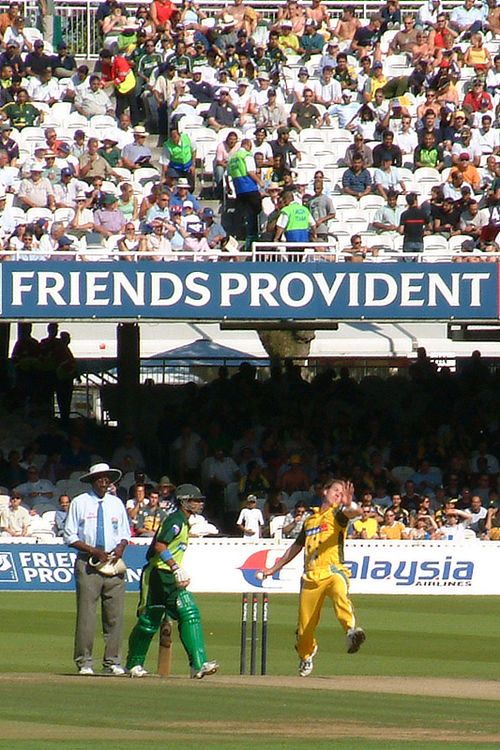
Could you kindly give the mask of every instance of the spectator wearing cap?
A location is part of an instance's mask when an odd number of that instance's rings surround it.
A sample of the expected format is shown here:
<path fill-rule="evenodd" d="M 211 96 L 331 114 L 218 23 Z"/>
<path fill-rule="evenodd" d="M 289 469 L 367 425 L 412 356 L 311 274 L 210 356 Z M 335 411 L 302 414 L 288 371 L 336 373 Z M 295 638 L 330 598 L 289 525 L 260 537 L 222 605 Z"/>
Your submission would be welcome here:
<path fill-rule="evenodd" d="M 269 104 L 269 90 L 271 90 L 270 77 L 269 73 L 263 70 L 258 72 L 258 77 L 257 84 L 251 94 L 251 100 L 252 110 L 256 117 L 259 117 L 260 108 Z M 277 96 L 275 101 L 279 101 L 282 105 L 284 101 L 282 93 L 279 100 Z"/>
<path fill-rule="evenodd" d="M 465 152 L 469 155 L 469 160 L 474 166 L 479 167 L 482 154 L 478 139 L 472 139 L 472 129 L 465 125 L 461 130 L 460 137 L 453 143 L 451 151 L 452 165 L 457 167 L 460 160 L 460 155 Z"/>
<path fill-rule="evenodd" d="M 325 66 L 329 66 L 335 69 L 337 62 L 339 51 L 339 46 L 338 42 L 334 39 L 330 39 L 327 43 L 326 48 L 321 56 L 318 65 L 318 67 L 320 74 Z"/>
<path fill-rule="evenodd" d="M 55 206 L 54 190 L 50 180 L 43 176 L 43 168 L 40 164 L 33 163 L 30 167 L 29 176 L 22 179 L 19 187 L 18 198 L 21 205 L 25 210 L 34 207 L 41 207 L 48 208 L 54 212 L 56 205 Z"/>
<path fill-rule="evenodd" d="M 66 78 L 75 73 L 77 69 L 76 61 L 74 56 L 70 54 L 68 44 L 63 40 L 57 44 L 57 54 L 52 59 L 52 66 L 54 74 L 57 78 Z"/>
<path fill-rule="evenodd" d="M 82 190 L 75 195 L 75 209 L 74 214 L 67 227 L 67 230 L 70 235 L 74 235 L 78 239 L 84 237 L 89 233 L 94 230 L 94 215 L 92 210 L 88 207 L 89 201 L 85 192 Z"/>
<path fill-rule="evenodd" d="M 281 49 L 284 54 L 295 55 L 299 54 L 300 42 L 299 37 L 292 30 L 293 25 L 292 21 L 288 19 L 284 19 L 279 25 L 280 31 L 278 41 L 279 48 Z"/>
<path fill-rule="evenodd" d="M 363 92 L 363 100 L 368 103 L 374 101 L 376 92 L 381 89 L 386 85 L 388 80 L 383 71 L 383 64 L 379 61 L 377 61 L 373 64 L 372 73 L 365 84 Z"/>
<path fill-rule="evenodd" d="M 475 166 L 471 163 L 469 153 L 464 151 L 460 154 L 457 166 L 452 169 L 447 181 L 451 181 L 453 175 L 457 170 L 462 174 L 464 181 L 469 184 L 474 191 L 479 191 L 481 182 L 480 174 Z"/>
<path fill-rule="evenodd" d="M 70 148 L 70 155 L 76 159 L 78 166 L 78 162 L 81 156 L 83 156 L 86 150 L 86 135 L 84 131 L 80 129 L 74 131 L 73 138 L 73 142 Z"/>
<path fill-rule="evenodd" d="M 95 75 L 91 75 L 89 79 L 89 86 L 84 88 L 76 87 L 75 94 L 74 108 L 80 114 L 88 118 L 97 115 L 107 115 L 114 116 L 114 109 L 110 97 L 101 86 L 101 80 L 99 76 Z"/>
<path fill-rule="evenodd" d="M 81 185 L 74 177 L 73 170 L 69 167 L 64 167 L 60 173 L 60 181 L 54 185 L 54 191 L 56 204 L 56 208 L 76 208 L 76 196 L 81 190 Z"/>
<path fill-rule="evenodd" d="M 32 127 L 39 121 L 43 121 L 43 113 L 30 102 L 28 92 L 25 88 L 20 88 L 16 97 L 16 101 L 6 104 L 1 110 L 9 119 L 11 123 L 18 131 L 28 126 Z"/>
<path fill-rule="evenodd" d="M 353 127 L 352 122 L 357 116 L 361 106 L 358 102 L 354 100 L 354 96 L 352 91 L 348 89 L 342 89 L 340 102 L 331 104 L 326 111 L 323 117 L 323 123 L 330 127 L 332 117 L 338 117 L 339 128 L 352 129 Z M 371 161 L 371 150 L 370 152 L 370 163 Z M 366 165 L 371 166 L 371 163 Z"/>
<path fill-rule="evenodd" d="M 110 192 L 104 195 L 103 203 L 103 207 L 94 211 L 94 230 L 100 235 L 102 240 L 104 241 L 115 235 L 122 233 L 126 222 L 124 215 L 118 209 L 118 200 L 116 196 Z"/>
<path fill-rule="evenodd" d="M 56 147 L 55 151 L 56 155 L 56 165 L 61 169 L 67 167 L 71 168 L 75 176 L 78 172 L 79 166 L 79 159 L 71 153 L 71 145 L 65 141 L 61 141 Z"/>
<path fill-rule="evenodd" d="M 237 88 L 230 93 L 230 98 L 238 112 L 240 128 L 252 120 L 258 109 L 251 103 L 251 93 L 248 79 L 244 78 L 239 78 L 237 82 Z"/>
<path fill-rule="evenodd" d="M 190 191 L 189 181 L 186 178 L 182 177 L 177 180 L 176 186 L 171 196 L 170 201 L 170 207 L 179 206 L 183 207 L 187 200 L 193 204 L 194 211 L 198 213 L 200 209 L 200 203 Z"/>
<path fill-rule="evenodd" d="M 210 107 L 206 115 L 207 126 L 216 131 L 226 127 L 234 128 L 238 121 L 238 111 L 230 99 L 230 92 L 228 87 L 222 86 L 218 91 L 218 95 L 217 99 Z"/>
<path fill-rule="evenodd" d="M 152 157 L 152 152 L 150 148 L 145 145 L 146 139 L 149 134 L 143 126 L 138 125 L 133 128 L 134 142 L 125 146 L 122 151 L 122 162 L 124 167 L 133 171 L 141 167 L 148 166 Z"/>
<path fill-rule="evenodd" d="M 123 166 L 120 149 L 117 146 L 118 141 L 116 136 L 111 132 L 110 134 L 106 134 L 102 141 L 102 146 L 98 149 L 98 153 L 107 161 L 111 168 L 119 167 Z"/>
<path fill-rule="evenodd" d="M 79 176 L 90 183 L 94 177 L 100 177 L 103 179 L 108 179 L 112 177 L 119 177 L 114 172 L 108 163 L 98 152 L 99 146 L 98 138 L 92 137 L 88 139 L 86 153 L 79 159 Z"/>
<path fill-rule="evenodd" d="M 293 99 L 293 102 L 303 102 L 304 98 L 303 93 L 305 88 L 310 88 L 313 86 L 309 81 L 309 72 L 307 67 L 303 66 L 298 69 L 297 75 L 297 79 L 294 84 L 292 95 Z"/>
<path fill-rule="evenodd" d="M 10 65 L 13 72 L 13 76 L 20 78 L 23 74 L 24 70 L 24 62 L 20 52 L 20 48 L 17 42 L 11 41 L 6 47 L 5 51 L 0 54 L 0 65 Z"/>
<path fill-rule="evenodd" d="M 300 43 L 298 52 L 302 57 L 303 62 L 308 61 L 312 57 L 323 54 L 322 53 L 325 41 L 323 36 L 318 32 L 314 19 L 308 18 L 305 23 L 304 34 L 300 37 L 299 42 Z"/>
<path fill-rule="evenodd" d="M 44 52 L 44 40 L 36 39 L 33 44 L 33 50 L 27 54 L 24 62 L 25 66 L 25 70 L 24 72 L 26 76 L 40 76 L 47 68 L 51 68 L 52 64 L 52 58 Z"/>
<path fill-rule="evenodd" d="M 205 236 L 210 248 L 221 248 L 221 244 L 226 239 L 227 235 L 226 231 L 220 223 L 216 221 L 213 209 L 207 207 L 203 209 L 201 216 L 205 224 Z"/>

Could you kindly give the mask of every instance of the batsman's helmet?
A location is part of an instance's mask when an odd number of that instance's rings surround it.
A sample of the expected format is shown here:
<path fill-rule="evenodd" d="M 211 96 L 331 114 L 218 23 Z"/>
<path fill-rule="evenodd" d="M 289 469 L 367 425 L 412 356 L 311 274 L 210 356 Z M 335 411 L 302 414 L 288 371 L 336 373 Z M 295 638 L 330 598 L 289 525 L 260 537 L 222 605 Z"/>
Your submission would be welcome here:
<path fill-rule="evenodd" d="M 176 487 L 175 496 L 180 506 L 192 512 L 196 510 L 191 503 L 193 502 L 198 503 L 205 500 L 205 497 L 197 486 L 190 484 L 183 484 Z"/>

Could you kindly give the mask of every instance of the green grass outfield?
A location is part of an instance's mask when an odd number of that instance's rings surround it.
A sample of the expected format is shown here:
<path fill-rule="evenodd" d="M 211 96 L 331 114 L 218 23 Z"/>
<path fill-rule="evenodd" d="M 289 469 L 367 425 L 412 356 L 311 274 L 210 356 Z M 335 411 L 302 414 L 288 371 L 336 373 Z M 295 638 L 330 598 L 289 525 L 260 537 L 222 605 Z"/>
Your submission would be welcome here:
<path fill-rule="evenodd" d="M 202 613 L 209 657 L 220 661 L 220 674 L 198 681 L 187 680 L 187 661 L 176 636 L 171 679 L 78 678 L 72 662 L 72 639 L 74 623 L 74 596 L 69 594 L 1 593 L 0 619 L 0 749 L 45 750 L 67 747 L 75 750 L 148 747 L 155 748 L 288 748 L 396 749 L 401 748 L 500 748 L 500 598 L 455 596 L 354 596 L 358 622 L 367 630 L 367 642 L 358 654 L 346 655 L 344 637 L 332 613 L 326 605 L 318 632 L 319 648 L 313 677 L 297 678 L 297 660 L 293 647 L 297 605 L 297 596 L 270 596 L 268 676 L 239 678 L 240 595 L 197 595 Z M 127 595 L 126 633 L 134 623 L 135 595 Z M 146 668 L 155 670 L 157 646 L 154 642 Z M 103 648 L 100 639 L 96 641 L 96 668 Z"/>

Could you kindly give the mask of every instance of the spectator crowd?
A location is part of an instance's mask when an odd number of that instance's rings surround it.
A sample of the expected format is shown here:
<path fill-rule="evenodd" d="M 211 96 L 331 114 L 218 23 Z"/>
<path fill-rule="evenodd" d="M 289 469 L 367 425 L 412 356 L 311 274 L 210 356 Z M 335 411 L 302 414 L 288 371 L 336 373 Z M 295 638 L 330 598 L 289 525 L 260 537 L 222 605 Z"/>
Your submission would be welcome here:
<path fill-rule="evenodd" d="M 361 514 L 348 530 L 352 539 L 500 539 L 498 387 L 498 372 L 492 372 L 477 352 L 457 374 L 436 366 L 422 349 L 406 377 L 394 376 L 384 379 L 370 375 L 356 382 L 345 368 L 339 374 L 327 369 L 308 382 L 301 377 L 300 369 L 290 363 L 282 374 L 275 369 L 263 383 L 256 380 L 254 368 L 245 363 L 231 378 L 224 367 L 215 381 L 201 387 L 170 388 L 164 411 L 155 428 L 138 438 L 129 432 L 119 441 L 110 428 L 99 430 L 85 419 L 72 420 L 67 433 L 54 420 L 42 420 L 38 430 L 14 416 L 0 443 L 7 449 L 0 458 L 1 514 L 1 534 L 42 538 L 60 535 L 70 501 L 83 490 L 79 478 L 93 462 L 107 459 L 124 474 L 114 491 L 124 501 L 134 537 L 152 537 L 163 519 L 172 510 L 175 485 L 191 482 L 201 487 L 205 498 L 204 510 L 191 520 L 192 536 L 226 535 L 256 538 L 263 536 L 297 537 L 310 507 L 320 503 L 323 486 L 332 475 L 351 479 Z"/>
<path fill-rule="evenodd" d="M 102 46 L 97 61 L 79 65 L 71 49 L 71 34 L 56 41 L 51 33 L 27 26 L 19 3 L 13 1 L 0 16 L 0 234 L 4 260 L 105 259 L 137 260 L 217 259 L 225 250 L 250 249 L 253 240 L 317 243 L 307 257 L 358 262 L 417 257 L 426 250 L 436 259 L 499 260 L 497 236 L 500 225 L 500 11 L 495 1 L 458 0 L 451 8 L 430 0 L 413 12 L 400 9 L 397 0 L 385 0 L 364 19 L 354 6 L 335 10 L 317 0 L 302 3 L 292 0 L 267 12 L 237 0 L 219 10 L 205 11 L 190 0 L 177 5 L 167 0 L 127 8 L 115 0 L 106 0 L 97 7 L 95 19 Z M 207 185 L 222 199 L 221 217 L 207 201 Z"/>

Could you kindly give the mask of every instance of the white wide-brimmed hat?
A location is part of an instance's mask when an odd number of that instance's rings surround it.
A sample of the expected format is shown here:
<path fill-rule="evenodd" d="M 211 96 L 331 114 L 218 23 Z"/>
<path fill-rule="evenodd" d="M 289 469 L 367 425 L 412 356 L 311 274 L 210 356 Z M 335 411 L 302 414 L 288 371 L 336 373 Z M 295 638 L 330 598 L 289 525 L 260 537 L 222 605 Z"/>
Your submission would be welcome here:
<path fill-rule="evenodd" d="M 111 468 L 107 463 L 98 463 L 91 466 L 88 473 L 80 477 L 80 482 L 91 483 L 96 480 L 100 476 L 107 476 L 113 484 L 121 478 L 122 474 L 120 470 Z"/>

